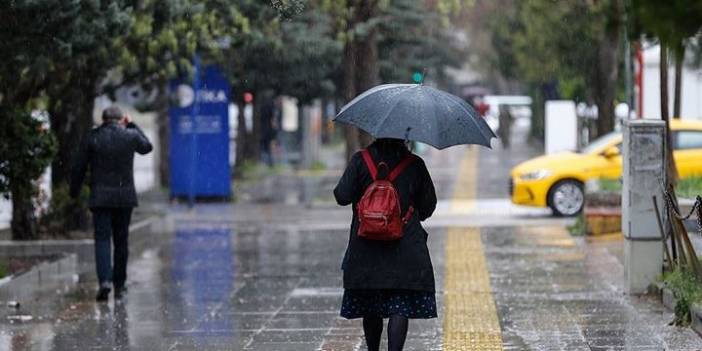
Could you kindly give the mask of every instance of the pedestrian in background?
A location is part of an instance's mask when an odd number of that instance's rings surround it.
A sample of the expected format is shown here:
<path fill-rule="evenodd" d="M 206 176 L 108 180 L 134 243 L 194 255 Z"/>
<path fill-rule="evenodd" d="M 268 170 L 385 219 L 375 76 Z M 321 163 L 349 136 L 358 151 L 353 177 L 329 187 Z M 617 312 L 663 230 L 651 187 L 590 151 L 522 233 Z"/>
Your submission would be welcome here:
<path fill-rule="evenodd" d="M 112 106 L 104 110 L 102 116 L 103 124 L 89 131 L 82 141 L 73 170 L 70 187 L 70 194 L 74 199 L 79 195 L 87 172 L 90 174 L 89 182 L 90 190 L 89 206 L 93 215 L 95 244 L 95 259 L 99 285 L 96 301 L 106 301 L 113 286 L 115 299 L 121 299 L 126 290 L 128 247 L 128 232 L 133 208 L 138 205 L 133 174 L 134 153 L 146 154 L 152 151 L 152 145 L 137 125 L 117 107 Z M 112 262 L 112 253 L 111 240 L 114 245 L 114 262 Z"/>
<path fill-rule="evenodd" d="M 499 123 L 499 127 L 497 133 L 504 149 L 510 149 L 511 127 L 513 118 L 508 106 L 502 105 L 499 108 L 499 118 L 498 116 Z"/>
<path fill-rule="evenodd" d="M 343 206 L 352 204 L 353 216 L 347 249 L 342 263 L 344 292 L 340 315 L 346 319 L 363 318 L 363 329 L 369 351 L 378 351 L 383 328 L 383 318 L 389 318 L 387 329 L 389 351 L 402 350 L 408 330 L 408 318 L 437 318 L 433 268 L 426 242 L 428 237 L 420 222 L 431 216 L 437 201 L 434 186 L 424 162 L 417 155 L 412 155 L 403 141 L 394 139 L 378 139 L 368 147 L 368 154 L 375 164 L 385 163 L 388 173 L 409 157 L 413 158 L 394 180 L 390 179 L 397 192 L 404 223 L 401 239 L 395 240 L 372 240 L 359 236 L 359 221 L 358 206 L 366 190 L 375 179 L 361 151 L 354 154 L 334 191 L 336 201 Z M 383 178 L 382 171 L 378 168 L 377 178 Z"/>
<path fill-rule="evenodd" d="M 261 109 L 261 133 L 260 138 L 261 158 L 269 167 L 273 167 L 274 163 L 273 149 L 273 145 L 278 135 L 280 123 L 280 118 L 279 97 L 268 96 Z"/>

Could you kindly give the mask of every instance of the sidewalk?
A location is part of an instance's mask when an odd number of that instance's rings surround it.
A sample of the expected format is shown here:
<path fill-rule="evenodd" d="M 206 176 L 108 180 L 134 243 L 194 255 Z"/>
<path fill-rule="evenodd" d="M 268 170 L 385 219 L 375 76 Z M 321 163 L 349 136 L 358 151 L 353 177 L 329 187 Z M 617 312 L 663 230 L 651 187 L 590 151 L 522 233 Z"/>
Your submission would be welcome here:
<path fill-rule="evenodd" d="M 192 209 L 178 205 L 166 205 L 168 216 L 132 236 L 129 294 L 124 303 L 100 305 L 93 302 L 94 281 L 82 282 L 70 291 L 52 292 L 36 301 L 24 302 L 19 312 L 35 316 L 30 323 L 11 323 L 5 318 L 11 311 L 0 309 L 0 350 L 365 350 L 360 320 L 347 321 L 337 316 L 342 292 L 340 265 L 349 233 L 350 209 L 337 207 L 324 196 L 335 184 L 337 175 L 326 172 L 321 175 L 286 176 L 254 191 L 271 200 L 232 204 L 201 204 Z M 435 270 L 439 313 L 437 320 L 412 320 L 405 350 L 702 350 L 702 339 L 689 329 L 667 326 L 673 315 L 650 297 L 629 297 L 623 293 L 622 241 L 589 241 L 568 235 L 562 219 L 551 219 L 545 211 L 512 207 L 506 199 L 505 173 L 515 162 L 539 151 L 514 142 L 514 152 L 458 147 L 424 154 L 441 199 L 437 212 L 427 224 L 430 233 L 429 246 Z M 311 191 L 313 201 L 300 201 L 305 186 Z"/>

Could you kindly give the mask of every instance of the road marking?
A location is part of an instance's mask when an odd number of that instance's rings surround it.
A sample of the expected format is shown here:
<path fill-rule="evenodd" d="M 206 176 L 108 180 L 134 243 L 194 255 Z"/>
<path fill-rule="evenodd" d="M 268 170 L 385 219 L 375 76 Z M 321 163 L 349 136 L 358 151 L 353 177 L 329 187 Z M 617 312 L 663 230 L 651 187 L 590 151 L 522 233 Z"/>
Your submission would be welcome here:
<path fill-rule="evenodd" d="M 481 241 L 479 229 L 473 228 L 450 227 L 448 231 L 446 246 L 444 295 L 443 350 L 503 350 L 500 325 L 490 286 L 489 274 Z M 471 210 L 465 206 L 474 206 L 475 202 L 465 201 L 475 198 L 477 167 L 477 148 L 471 147 L 462 161 L 454 190 L 452 210 L 459 211 Z"/>

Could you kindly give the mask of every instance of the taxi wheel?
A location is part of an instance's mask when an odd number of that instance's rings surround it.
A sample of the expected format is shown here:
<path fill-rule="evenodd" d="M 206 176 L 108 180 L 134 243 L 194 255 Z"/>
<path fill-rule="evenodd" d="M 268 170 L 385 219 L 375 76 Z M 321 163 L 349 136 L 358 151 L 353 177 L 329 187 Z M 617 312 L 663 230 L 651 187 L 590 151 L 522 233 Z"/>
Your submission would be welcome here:
<path fill-rule="evenodd" d="M 574 216 L 580 213 L 583 209 L 585 200 L 583 183 L 575 180 L 562 180 L 552 186 L 549 192 L 548 199 L 548 205 L 552 210 L 555 216 L 565 216 L 567 217 Z"/>

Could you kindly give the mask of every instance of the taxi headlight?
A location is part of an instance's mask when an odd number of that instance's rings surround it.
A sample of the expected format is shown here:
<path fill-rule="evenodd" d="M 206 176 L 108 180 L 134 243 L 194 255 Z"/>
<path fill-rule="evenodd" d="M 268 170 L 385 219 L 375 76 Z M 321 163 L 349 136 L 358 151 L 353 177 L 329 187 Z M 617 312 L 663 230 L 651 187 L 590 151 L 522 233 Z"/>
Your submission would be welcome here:
<path fill-rule="evenodd" d="M 551 175 L 551 172 L 547 170 L 544 169 L 525 173 L 521 175 L 520 174 L 520 179 L 524 181 L 537 180 L 543 179 L 546 178 Z"/>

